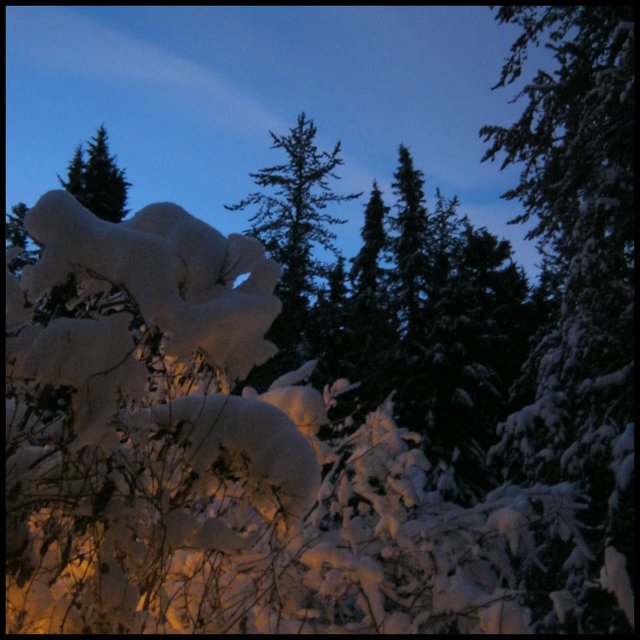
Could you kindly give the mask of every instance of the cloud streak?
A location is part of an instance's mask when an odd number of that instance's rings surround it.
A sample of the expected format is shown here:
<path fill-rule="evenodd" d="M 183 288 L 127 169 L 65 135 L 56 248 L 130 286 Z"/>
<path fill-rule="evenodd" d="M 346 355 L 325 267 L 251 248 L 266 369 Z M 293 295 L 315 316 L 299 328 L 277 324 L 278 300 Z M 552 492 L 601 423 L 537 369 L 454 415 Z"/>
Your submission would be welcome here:
<path fill-rule="evenodd" d="M 294 123 L 287 123 L 208 68 L 175 55 L 165 49 L 125 34 L 95 20 L 78 14 L 67 8 L 39 6 L 35 7 L 11 7 L 8 12 L 7 50 L 33 64 L 61 74 L 80 75 L 89 79 L 115 83 L 132 82 L 184 102 L 186 117 L 197 117 L 202 122 L 233 130 L 244 136 L 266 135 L 267 130 L 284 135 Z M 374 179 L 372 172 L 353 158 L 349 158 L 343 176 L 342 187 L 350 191 L 368 191 Z"/>
<path fill-rule="evenodd" d="M 149 87 L 181 98 L 191 105 L 203 109 L 209 118 L 221 125 L 250 132 L 283 129 L 286 125 L 276 116 L 209 69 L 181 58 L 160 47 L 122 33 L 99 22 L 62 7 L 23 7 L 8 7 L 7 49 L 14 56 L 20 56 L 29 62 L 65 74 L 80 74 L 91 79 L 119 82 L 128 81 L 140 83 Z"/>

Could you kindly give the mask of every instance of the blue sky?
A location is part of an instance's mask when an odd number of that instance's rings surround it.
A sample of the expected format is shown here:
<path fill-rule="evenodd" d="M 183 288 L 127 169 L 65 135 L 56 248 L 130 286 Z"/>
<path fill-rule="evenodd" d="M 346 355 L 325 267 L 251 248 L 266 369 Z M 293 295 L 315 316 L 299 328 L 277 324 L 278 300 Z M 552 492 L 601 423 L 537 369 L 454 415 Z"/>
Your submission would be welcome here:
<path fill-rule="evenodd" d="M 359 250 L 364 207 L 375 178 L 388 205 L 395 203 L 391 188 L 400 142 L 409 147 L 416 167 L 424 172 L 427 203 L 433 203 L 436 186 L 448 197 L 459 196 L 461 213 L 468 214 L 473 223 L 513 242 L 516 260 L 534 277 L 539 259 L 533 243 L 523 240 L 526 228 L 505 223 L 519 212 L 518 202 L 506 202 L 499 196 L 518 181 L 517 167 L 501 172 L 497 163 L 480 163 L 485 147 L 477 132 L 485 124 L 510 124 L 523 108 L 509 103 L 517 89 L 491 91 L 517 32 L 510 25 L 498 25 L 487 7 L 47 7 L 7 6 L 6 209 L 21 201 L 31 206 L 47 190 L 57 188 L 77 145 L 90 139 L 102 122 L 108 128 L 110 149 L 132 183 L 128 205 L 133 213 L 151 202 L 173 201 L 226 234 L 246 230 L 248 214 L 226 212 L 223 204 L 234 204 L 256 188 L 248 174 L 284 160 L 280 152 L 272 150 L 268 131 L 285 134 L 303 110 L 317 124 L 319 148 L 330 150 L 338 139 L 342 142 L 344 164 L 334 190 L 339 193 L 364 192 L 362 198 L 339 206 L 333 213 L 349 221 L 337 229 L 339 247 L 348 259 Z M 531 65 L 548 62 L 541 51 Z"/>

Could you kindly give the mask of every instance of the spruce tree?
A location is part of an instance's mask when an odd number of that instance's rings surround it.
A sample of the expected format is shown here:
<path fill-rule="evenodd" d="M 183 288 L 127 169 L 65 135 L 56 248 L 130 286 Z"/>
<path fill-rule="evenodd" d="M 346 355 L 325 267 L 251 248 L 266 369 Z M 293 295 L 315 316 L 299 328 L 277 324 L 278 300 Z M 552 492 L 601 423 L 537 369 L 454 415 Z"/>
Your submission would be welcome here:
<path fill-rule="evenodd" d="M 256 213 L 250 218 L 251 226 L 249 233 L 263 243 L 269 255 L 281 265 L 282 273 L 276 292 L 284 307 L 273 326 L 269 338 L 282 350 L 277 359 L 276 369 L 293 368 L 310 355 L 307 332 L 310 304 L 317 293 L 318 279 L 327 276 L 327 265 L 314 256 L 314 250 L 319 247 L 337 256 L 338 252 L 334 243 L 336 235 L 331 227 L 346 222 L 324 211 L 329 207 L 357 198 L 362 194 L 338 195 L 333 190 L 329 181 L 338 179 L 335 171 L 344 161 L 340 158 L 341 143 L 337 142 L 331 151 L 320 151 L 316 144 L 317 129 L 313 121 L 301 112 L 295 125 L 285 136 L 270 132 L 273 143 L 272 148 L 284 151 L 287 162 L 263 169 L 250 175 L 261 190 L 253 193 L 235 205 L 226 207 L 230 211 L 243 210 L 248 207 L 257 207 Z"/>
<path fill-rule="evenodd" d="M 489 126 L 480 131 L 491 144 L 485 156 L 488 160 L 504 153 L 503 167 L 519 161 L 524 166 L 519 182 L 505 197 L 520 199 L 525 210 L 518 220 L 537 219 L 530 236 L 538 238 L 565 268 L 556 295 L 560 302 L 557 315 L 537 342 L 527 365 L 535 367 L 535 399 L 499 426 L 500 442 L 493 448 L 491 459 L 510 482 L 572 483 L 585 497 L 590 507 L 583 512 L 585 546 L 541 549 L 547 554 L 548 569 L 536 579 L 543 591 L 567 590 L 574 602 L 566 632 L 629 633 L 632 628 L 623 602 L 597 586 L 608 570 L 607 558 L 617 554 L 630 572 L 634 563 L 634 512 L 633 467 L 627 464 L 633 455 L 634 390 L 633 386 L 634 244 L 634 11 L 632 7 L 602 6 L 523 7 L 511 6 L 498 9 L 498 22 L 516 24 L 522 30 L 504 67 L 497 86 L 507 86 L 519 76 L 529 47 L 546 41 L 556 57 L 557 69 L 552 73 L 541 70 L 519 95 L 528 99 L 520 119 L 509 127 Z M 549 608 L 548 599 L 531 600 L 537 614 Z M 548 617 L 539 629 L 548 632 Z M 618 579 L 626 569 L 621 564 Z"/>
<path fill-rule="evenodd" d="M 118 223 L 123 219 L 127 212 L 125 208 L 129 183 L 125 178 L 125 171 L 118 168 L 116 164 L 116 157 L 110 155 L 107 142 L 108 136 L 106 129 L 102 124 L 88 145 L 88 157 L 85 162 L 83 146 L 78 145 L 68 166 L 66 182 L 58 175 L 59 182 L 82 205 L 98 217 L 109 222 Z M 35 312 L 39 322 L 45 324 L 57 316 L 76 317 L 84 311 L 79 307 L 78 282 L 75 274 L 70 272 L 67 281 L 52 288 L 47 297 L 43 298 Z"/>
<path fill-rule="evenodd" d="M 487 490 L 498 483 L 499 475 L 486 462 L 486 455 L 495 438 L 495 424 L 506 417 L 510 387 L 526 358 L 530 331 L 527 280 L 523 270 L 512 261 L 510 243 L 497 237 L 484 228 L 475 229 L 466 218 L 461 218 L 456 244 L 457 253 L 451 256 L 450 269 L 445 288 L 432 292 L 433 305 L 427 323 L 431 331 L 427 344 L 434 356 L 427 387 L 434 390 L 434 399 L 430 404 L 436 430 L 444 444 L 443 451 L 448 456 L 456 449 L 460 452 L 454 465 L 468 498 L 477 497 L 478 489 Z"/>
<path fill-rule="evenodd" d="M 432 301 L 442 295 L 441 289 L 446 286 L 455 261 L 459 256 L 463 243 L 461 236 L 462 221 L 458 214 L 459 199 L 455 196 L 449 201 L 444 197 L 439 188 L 436 188 L 436 202 L 434 210 L 429 219 L 428 230 L 429 245 L 427 255 L 427 274 L 426 283 L 429 301 Z"/>
<path fill-rule="evenodd" d="M 358 396 L 365 411 L 374 408 L 381 395 L 391 392 L 390 371 L 394 370 L 398 338 L 396 332 L 396 323 L 392 321 L 391 300 L 387 285 L 387 276 L 383 263 L 389 248 L 389 240 L 385 227 L 388 220 L 390 209 L 384 202 L 378 184 L 374 181 L 369 199 L 366 205 L 361 233 L 362 246 L 353 260 L 350 275 L 352 286 L 352 295 L 349 306 L 348 326 L 353 337 L 345 353 L 347 363 L 346 376 L 353 381 L 360 382 Z"/>
<path fill-rule="evenodd" d="M 63 187 L 77 199 L 83 205 L 86 200 L 86 196 L 85 177 L 86 167 L 84 159 L 84 154 L 82 145 L 78 145 L 75 150 L 73 157 L 68 167 L 67 176 L 67 182 L 63 181 L 58 175 L 58 179 Z"/>
<path fill-rule="evenodd" d="M 24 203 L 20 202 L 12 207 L 11 213 L 6 213 L 5 228 L 5 243 L 6 247 L 14 246 L 17 247 L 26 247 L 27 241 L 27 234 L 24 221 L 28 208 Z"/>
<path fill-rule="evenodd" d="M 326 384 L 327 381 L 333 381 L 340 377 L 348 377 L 350 371 L 349 350 L 355 337 L 350 322 L 350 300 L 344 264 L 345 260 L 341 255 L 328 272 L 326 288 L 319 290 L 317 300 L 312 309 L 307 329 L 310 349 L 313 354 L 319 357 L 320 361 L 317 368 L 318 383 Z"/>
<path fill-rule="evenodd" d="M 499 477 L 485 464 L 486 453 L 492 441 L 496 422 L 505 416 L 508 388 L 525 355 L 527 341 L 526 328 L 522 322 L 528 290 L 525 275 L 511 260 L 511 248 L 508 242 L 499 240 L 485 229 L 475 230 L 467 219 L 458 214 L 458 198 L 446 199 L 437 188 L 435 207 L 426 219 L 422 285 L 420 293 L 420 331 L 415 333 L 411 343 L 398 350 L 401 355 L 397 367 L 402 376 L 398 382 L 397 408 L 402 420 L 411 421 L 412 427 L 425 433 L 429 458 L 440 463 L 431 479 L 445 495 L 462 502 L 472 502 L 484 491 L 495 485 Z"/>
<path fill-rule="evenodd" d="M 125 171 L 116 166 L 116 157 L 110 155 L 107 142 L 108 136 L 106 129 L 102 124 L 98 129 L 96 134 L 88 146 L 88 158 L 85 162 L 81 144 L 77 147 L 68 168 L 67 181 L 62 180 L 59 176 L 60 184 L 84 206 L 98 217 L 111 222 L 120 222 L 127 214 L 126 204 L 128 187 L 132 185 L 125 179 Z"/>
<path fill-rule="evenodd" d="M 329 302 L 334 306 L 341 317 L 340 311 L 344 308 L 348 294 L 347 281 L 345 270 L 345 257 L 339 256 L 337 261 L 330 271 L 328 277 Z M 340 325 L 344 324 L 341 321 Z"/>
<path fill-rule="evenodd" d="M 395 302 L 397 318 L 401 335 L 408 346 L 419 335 L 421 324 L 420 313 L 424 297 L 425 275 L 427 269 L 428 231 L 428 215 L 424 197 L 424 180 L 422 172 L 414 167 L 410 151 L 403 145 L 399 147 L 399 166 L 394 175 L 395 181 L 392 186 L 397 197 L 397 214 L 392 220 L 392 228 L 398 233 L 392 241 L 392 253 L 395 264 L 395 270 L 390 276 L 391 291 Z"/>
<path fill-rule="evenodd" d="M 21 202 L 12 207 L 11 213 L 6 213 L 5 218 L 5 246 L 10 255 L 7 256 L 8 260 L 7 267 L 13 273 L 20 273 L 23 267 L 36 261 L 39 253 L 37 249 L 34 249 L 32 241 L 27 232 L 25 226 L 25 217 L 28 211 L 27 205 Z"/>
<path fill-rule="evenodd" d="M 379 262 L 388 243 L 384 225 L 390 209 L 385 205 L 377 182 L 374 181 L 370 197 L 365 209 L 364 218 L 364 224 L 361 231 L 362 247 L 353 261 L 350 277 L 354 288 L 354 296 L 363 310 L 372 311 L 377 307 L 378 288 L 381 284 L 382 270 Z"/>

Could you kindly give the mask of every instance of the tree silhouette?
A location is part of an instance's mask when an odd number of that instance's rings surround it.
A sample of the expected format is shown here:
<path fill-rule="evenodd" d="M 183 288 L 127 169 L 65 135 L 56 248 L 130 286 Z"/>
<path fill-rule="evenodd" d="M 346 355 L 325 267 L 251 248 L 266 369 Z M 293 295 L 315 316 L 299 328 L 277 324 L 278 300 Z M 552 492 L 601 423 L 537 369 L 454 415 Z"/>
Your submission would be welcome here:
<path fill-rule="evenodd" d="M 132 185 L 125 179 L 125 171 L 116 166 L 116 157 L 110 155 L 107 142 L 108 136 L 105 126 L 101 125 L 89 145 L 87 161 L 85 163 L 82 145 L 78 146 L 69 165 L 66 182 L 59 177 L 58 178 L 63 187 L 70 193 L 83 205 L 98 217 L 111 222 L 120 222 L 128 212 L 126 205 L 128 187 Z"/>
<path fill-rule="evenodd" d="M 337 235 L 330 227 L 346 222 L 326 212 L 327 207 L 358 198 L 360 194 L 338 195 L 331 188 L 329 179 L 339 179 L 334 170 L 344 163 L 340 157 L 341 145 L 338 141 L 331 151 L 320 151 L 316 145 L 317 130 L 313 121 L 302 112 L 298 117 L 296 126 L 283 136 L 270 132 L 273 143 L 272 148 L 285 151 L 286 163 L 266 168 L 250 175 L 261 190 L 251 194 L 237 204 L 225 208 L 234 211 L 257 206 L 258 210 L 251 218 L 250 234 L 262 242 L 270 256 L 282 266 L 282 276 L 275 292 L 283 303 L 283 309 L 273 326 L 269 336 L 282 351 L 278 357 L 284 371 L 293 368 L 309 355 L 306 332 L 308 324 L 310 300 L 318 293 L 318 278 L 327 276 L 327 266 L 312 254 L 315 245 L 337 256 L 338 252 L 334 244 Z"/>

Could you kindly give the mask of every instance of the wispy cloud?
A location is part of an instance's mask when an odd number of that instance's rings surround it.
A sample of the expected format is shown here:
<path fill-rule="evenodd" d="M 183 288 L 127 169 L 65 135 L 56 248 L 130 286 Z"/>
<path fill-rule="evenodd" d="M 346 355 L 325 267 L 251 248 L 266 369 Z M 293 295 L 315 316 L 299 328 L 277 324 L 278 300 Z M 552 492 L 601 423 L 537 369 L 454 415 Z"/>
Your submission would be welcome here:
<path fill-rule="evenodd" d="M 210 69 L 184 59 L 160 47 L 122 33 L 102 23 L 78 14 L 67 8 L 39 6 L 20 6 L 7 9 L 7 50 L 14 56 L 20 56 L 34 63 L 64 74 L 81 74 L 89 78 L 110 81 L 129 81 L 138 82 L 152 89 L 179 95 L 220 124 L 250 131 L 282 130 L 286 125 L 277 117 Z"/>
<path fill-rule="evenodd" d="M 266 131 L 285 134 L 294 123 L 287 123 L 212 70 L 182 58 L 161 47 L 123 33 L 103 23 L 62 7 L 9 7 L 7 14 L 7 49 L 11 54 L 58 73 L 80 75 L 92 80 L 100 79 L 110 83 L 133 82 L 172 97 L 178 96 L 185 105 L 185 113 L 200 118 L 204 125 L 210 122 L 247 136 L 264 135 L 267 143 Z M 348 158 L 341 187 L 350 192 L 369 190 L 375 176 L 354 158 Z"/>

